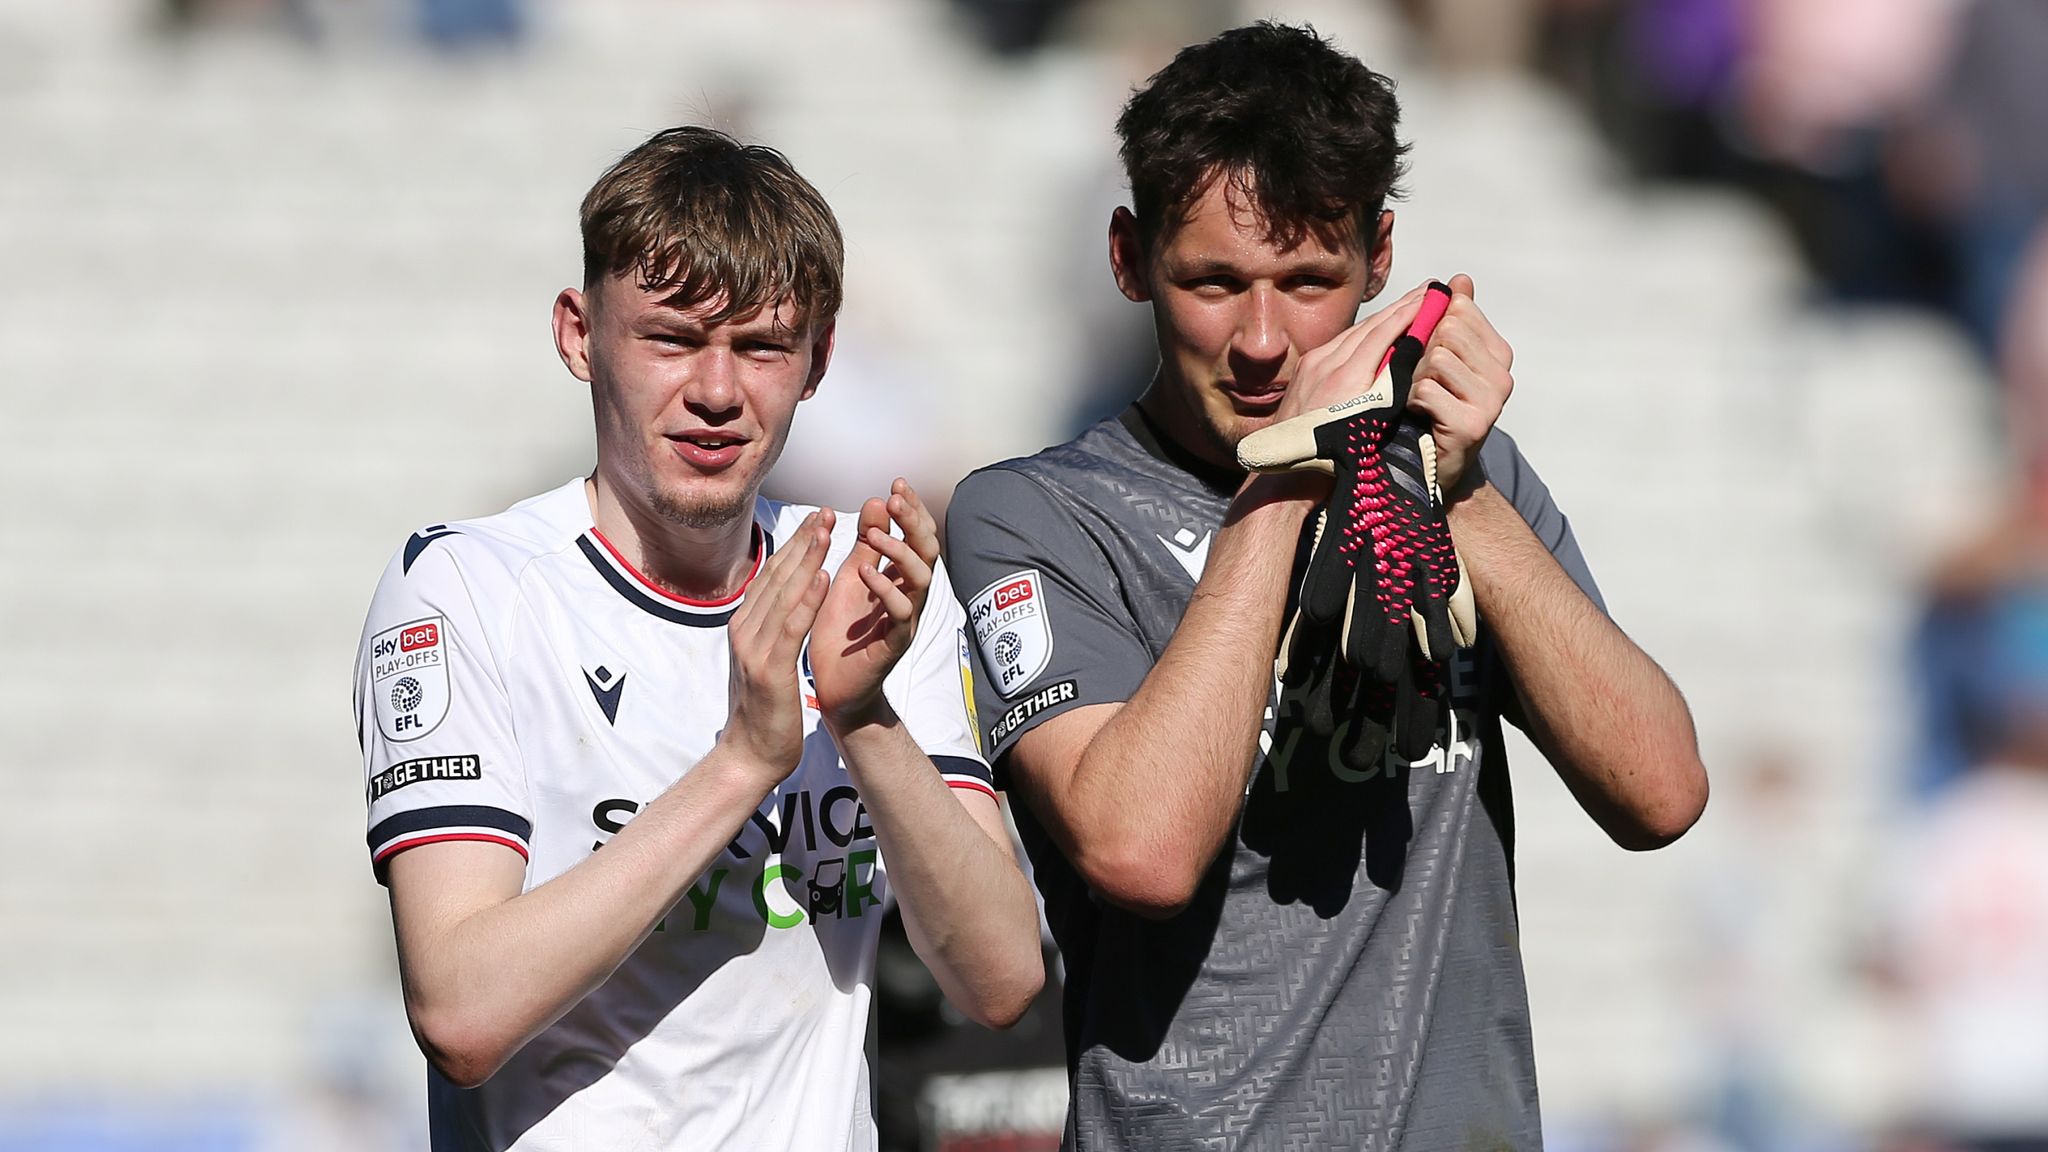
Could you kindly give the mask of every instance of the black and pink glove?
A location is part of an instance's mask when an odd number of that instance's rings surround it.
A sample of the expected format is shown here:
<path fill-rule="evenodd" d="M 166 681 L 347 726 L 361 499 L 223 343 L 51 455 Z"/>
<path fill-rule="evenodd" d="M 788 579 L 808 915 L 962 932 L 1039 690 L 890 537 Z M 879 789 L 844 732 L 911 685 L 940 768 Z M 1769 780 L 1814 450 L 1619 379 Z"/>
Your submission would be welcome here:
<path fill-rule="evenodd" d="M 1475 610 L 1450 533 L 1436 476 L 1435 443 L 1422 419 L 1405 410 L 1413 377 L 1430 334 L 1450 303 L 1449 288 L 1432 282 L 1416 320 L 1389 350 L 1370 389 L 1360 396 L 1261 430 L 1239 443 L 1239 463 L 1254 471 L 1322 470 L 1333 476 L 1333 488 L 1315 523 L 1313 541 L 1279 659 L 1282 684 L 1303 702 L 1303 723 L 1319 737 L 1342 732 L 1340 754 L 1347 765 L 1363 772 L 1380 761 L 1389 742 L 1410 761 L 1426 755 L 1449 706 L 1447 662 L 1454 647 L 1468 647 L 1476 638 Z"/>

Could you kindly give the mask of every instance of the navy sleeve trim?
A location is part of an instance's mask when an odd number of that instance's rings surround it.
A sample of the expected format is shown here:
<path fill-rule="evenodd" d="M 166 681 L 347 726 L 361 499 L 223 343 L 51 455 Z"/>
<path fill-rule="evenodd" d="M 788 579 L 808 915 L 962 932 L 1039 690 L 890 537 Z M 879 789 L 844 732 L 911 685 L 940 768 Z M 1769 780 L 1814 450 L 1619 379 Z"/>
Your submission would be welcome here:
<path fill-rule="evenodd" d="M 974 758 L 948 755 L 931 756 L 933 763 L 950 783 L 957 781 L 975 781 L 986 785 L 993 783 L 993 774 L 988 765 Z"/>
<path fill-rule="evenodd" d="M 513 849 L 523 858 L 530 858 L 529 843 L 532 822 L 516 814 L 499 808 L 476 805 L 450 805 L 418 809 L 396 814 L 380 822 L 369 831 L 367 841 L 378 880 L 384 880 L 383 866 L 391 857 L 407 849 L 430 843 L 461 840 L 497 843 Z"/>

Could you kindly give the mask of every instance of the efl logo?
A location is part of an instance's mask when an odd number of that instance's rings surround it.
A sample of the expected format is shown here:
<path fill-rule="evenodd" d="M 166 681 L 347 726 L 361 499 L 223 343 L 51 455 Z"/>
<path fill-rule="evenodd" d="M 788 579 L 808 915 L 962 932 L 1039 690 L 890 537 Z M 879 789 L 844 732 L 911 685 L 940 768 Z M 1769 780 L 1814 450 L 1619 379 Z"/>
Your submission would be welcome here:
<path fill-rule="evenodd" d="M 450 689 L 443 637 L 446 618 L 431 616 L 404 623 L 378 632 L 371 640 L 368 690 L 381 731 L 388 740 L 399 742 L 414 740 L 432 731 L 448 713 Z"/>
<path fill-rule="evenodd" d="M 998 612 L 1031 599 L 1034 593 L 1032 582 L 1029 578 L 1021 578 L 996 589 L 993 596 L 993 607 Z"/>
<path fill-rule="evenodd" d="M 968 612 L 982 659 L 995 689 L 1008 698 L 1024 688 L 1045 668 L 1053 645 L 1047 617 L 1047 606 L 1039 603 L 1040 574 L 1034 569 L 1005 575 L 985 586 L 971 601 Z"/>

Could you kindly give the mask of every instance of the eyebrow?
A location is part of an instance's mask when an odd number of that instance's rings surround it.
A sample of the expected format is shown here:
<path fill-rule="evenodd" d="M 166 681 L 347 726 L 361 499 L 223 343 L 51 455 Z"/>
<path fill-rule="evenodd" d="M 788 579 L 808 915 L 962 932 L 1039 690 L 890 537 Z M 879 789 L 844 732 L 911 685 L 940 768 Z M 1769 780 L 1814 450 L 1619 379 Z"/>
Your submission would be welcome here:
<path fill-rule="evenodd" d="M 634 321 L 637 326 L 657 327 L 663 329 L 681 329 L 700 334 L 708 333 L 712 327 L 722 327 L 731 330 L 737 338 L 754 339 L 801 340 L 802 325 L 777 323 L 778 313 L 765 308 L 757 310 L 748 320 L 728 318 L 710 326 L 692 314 L 694 307 L 686 308 L 667 301 L 659 301 L 655 307 L 640 314 Z"/>
<path fill-rule="evenodd" d="M 797 330 L 758 319 L 744 323 L 728 321 L 716 326 L 707 325 L 676 308 L 665 308 L 644 314 L 633 321 L 633 331 L 643 334 L 651 333 L 680 334 L 706 339 L 714 326 L 728 330 L 733 341 L 744 343 L 757 343 L 796 347 L 803 339 Z"/>
<path fill-rule="evenodd" d="M 690 318 L 675 310 L 663 310 L 644 313 L 632 319 L 632 326 L 637 329 L 683 330 L 697 332 L 705 331 L 706 326 Z"/>
<path fill-rule="evenodd" d="M 1347 262 L 1336 258 L 1308 258 L 1286 263 L 1277 278 L 1309 275 L 1341 280 L 1348 274 Z M 1215 276 L 1228 276 L 1239 279 L 1256 279 L 1228 261 L 1211 257 L 1199 257 L 1174 270 L 1176 278 L 1205 278 Z"/>

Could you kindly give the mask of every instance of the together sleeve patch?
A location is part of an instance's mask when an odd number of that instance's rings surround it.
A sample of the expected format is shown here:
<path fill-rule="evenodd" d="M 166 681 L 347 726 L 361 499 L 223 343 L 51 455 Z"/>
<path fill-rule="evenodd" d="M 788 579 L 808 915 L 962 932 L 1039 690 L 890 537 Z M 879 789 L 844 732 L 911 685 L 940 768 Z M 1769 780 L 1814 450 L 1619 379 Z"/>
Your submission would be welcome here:
<path fill-rule="evenodd" d="M 394 764 L 372 776 L 369 787 L 369 801 L 374 802 L 409 785 L 425 781 L 480 781 L 483 775 L 480 758 L 474 753 L 420 758 Z"/>
<path fill-rule="evenodd" d="M 1055 683 L 1028 697 L 1007 711 L 990 729 L 988 745 L 992 748 L 999 746 L 1006 737 L 1039 713 L 1056 706 L 1076 699 L 1076 682 L 1070 679 Z"/>

